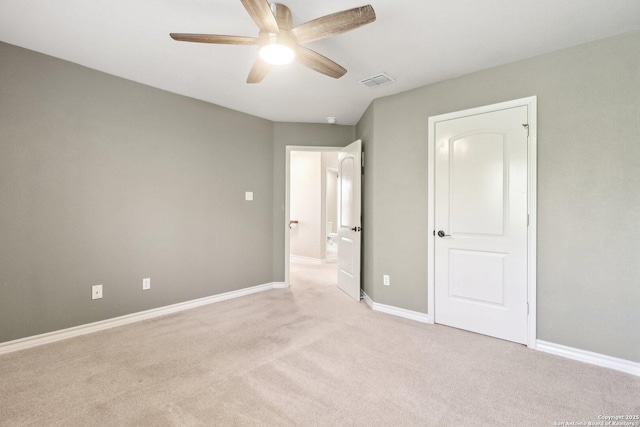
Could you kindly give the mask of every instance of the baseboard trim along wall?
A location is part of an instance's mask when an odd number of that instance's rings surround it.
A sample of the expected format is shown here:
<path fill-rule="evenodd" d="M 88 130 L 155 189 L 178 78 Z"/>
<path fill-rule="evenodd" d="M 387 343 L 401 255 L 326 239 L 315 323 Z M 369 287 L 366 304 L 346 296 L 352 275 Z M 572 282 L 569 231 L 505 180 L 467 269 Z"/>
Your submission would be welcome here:
<path fill-rule="evenodd" d="M 227 300 L 252 294 L 272 289 L 279 289 L 288 287 L 284 282 L 273 282 L 197 299 L 157 308 L 109 319 L 69 328 L 6 342 L 0 344 L 0 355 L 58 341 L 111 328 L 157 317 Z"/>
<path fill-rule="evenodd" d="M 302 256 L 296 255 L 290 255 L 290 258 L 295 260 L 302 261 L 311 262 L 309 263 L 323 264 L 327 262 L 326 259 L 315 258 Z"/>
<path fill-rule="evenodd" d="M 288 288 L 286 282 L 273 282 L 238 290 L 157 308 L 96 322 L 6 342 L 0 344 L 0 355 L 63 340 L 70 338 L 161 316 L 260 292 L 272 289 Z M 537 340 L 535 350 L 627 373 L 636 376 L 640 376 L 640 363 L 540 340 Z M 363 291 L 361 296 L 365 302 L 372 310 L 425 323 L 434 323 L 430 315 L 375 302 Z"/>
<path fill-rule="evenodd" d="M 364 291 L 361 291 L 363 299 L 372 310 L 381 312 L 413 320 L 424 323 L 434 323 L 430 315 L 405 309 L 383 304 L 374 302 Z"/>
<path fill-rule="evenodd" d="M 583 362 L 600 366 L 628 373 L 636 376 L 640 376 L 640 363 L 588 351 L 548 342 L 540 340 L 536 340 L 536 350 Z"/>
<path fill-rule="evenodd" d="M 541 340 L 536 340 L 536 350 L 583 362 L 620 371 L 636 376 L 640 376 L 640 363 L 588 351 L 548 342 Z M 432 318 L 429 315 L 375 302 L 362 290 L 362 298 L 372 310 L 410 319 L 425 323 L 434 323 Z"/>

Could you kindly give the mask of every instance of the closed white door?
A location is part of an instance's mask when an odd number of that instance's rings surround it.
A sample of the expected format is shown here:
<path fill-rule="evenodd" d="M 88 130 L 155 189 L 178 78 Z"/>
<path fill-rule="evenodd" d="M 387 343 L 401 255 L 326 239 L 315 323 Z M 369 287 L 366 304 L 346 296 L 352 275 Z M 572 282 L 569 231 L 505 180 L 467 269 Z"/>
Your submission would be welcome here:
<path fill-rule="evenodd" d="M 522 106 L 435 123 L 435 322 L 520 343 L 527 343 L 527 302 L 527 149 L 528 137 L 527 106 Z"/>
<path fill-rule="evenodd" d="M 358 140 L 339 151 L 338 188 L 338 222 L 337 226 L 338 240 L 338 287 L 355 300 L 360 301 L 360 269 L 361 247 L 361 141 Z"/>

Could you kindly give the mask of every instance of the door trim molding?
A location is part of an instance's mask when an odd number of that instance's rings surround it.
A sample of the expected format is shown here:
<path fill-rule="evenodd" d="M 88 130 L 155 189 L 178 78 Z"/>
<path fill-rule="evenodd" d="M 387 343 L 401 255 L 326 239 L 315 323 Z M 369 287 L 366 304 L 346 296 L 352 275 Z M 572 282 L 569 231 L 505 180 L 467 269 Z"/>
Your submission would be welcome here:
<path fill-rule="evenodd" d="M 427 285 L 428 297 L 428 315 L 431 323 L 435 323 L 435 239 L 432 232 L 435 228 L 435 124 L 444 121 L 517 107 L 527 106 L 529 135 L 528 148 L 528 203 L 529 225 L 527 232 L 527 286 L 529 309 L 527 347 L 536 349 L 536 320 L 537 306 L 536 295 L 537 274 L 536 270 L 537 248 L 537 96 L 529 97 L 475 108 L 434 116 L 428 118 L 428 228 L 429 232 L 427 237 L 428 253 L 427 265 L 428 269 L 428 281 Z"/>

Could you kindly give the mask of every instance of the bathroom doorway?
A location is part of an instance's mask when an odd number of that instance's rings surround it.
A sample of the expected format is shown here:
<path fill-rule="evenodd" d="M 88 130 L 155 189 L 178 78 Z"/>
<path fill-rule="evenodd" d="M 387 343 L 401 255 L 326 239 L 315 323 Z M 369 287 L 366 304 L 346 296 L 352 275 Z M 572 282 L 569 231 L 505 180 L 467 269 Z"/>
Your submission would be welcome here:
<path fill-rule="evenodd" d="M 288 166 L 287 202 L 285 209 L 288 209 L 289 225 L 285 243 L 288 256 L 285 265 L 285 279 L 290 286 L 323 285 L 337 286 L 337 275 L 338 245 L 337 241 L 338 199 L 338 148 L 316 147 L 290 147 L 287 158 Z"/>

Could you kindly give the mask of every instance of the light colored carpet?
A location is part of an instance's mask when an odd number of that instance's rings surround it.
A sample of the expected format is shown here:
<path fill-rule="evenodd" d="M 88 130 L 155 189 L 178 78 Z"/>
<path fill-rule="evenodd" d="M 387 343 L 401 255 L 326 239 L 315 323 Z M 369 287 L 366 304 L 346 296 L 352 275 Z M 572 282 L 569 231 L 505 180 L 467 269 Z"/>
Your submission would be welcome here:
<path fill-rule="evenodd" d="M 640 414 L 640 378 L 534 351 L 523 346 L 437 325 L 427 325 L 371 311 L 364 303 L 356 303 L 335 288 L 335 265 L 292 265 L 291 289 L 273 290 L 27 350 L 0 356 L 0 426 L 47 425 L 74 426 L 109 425 L 150 425 L 332 426 L 336 425 L 391 426 L 554 425 L 554 421 L 598 421 L 598 415 Z"/>

